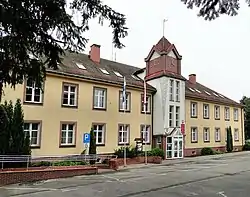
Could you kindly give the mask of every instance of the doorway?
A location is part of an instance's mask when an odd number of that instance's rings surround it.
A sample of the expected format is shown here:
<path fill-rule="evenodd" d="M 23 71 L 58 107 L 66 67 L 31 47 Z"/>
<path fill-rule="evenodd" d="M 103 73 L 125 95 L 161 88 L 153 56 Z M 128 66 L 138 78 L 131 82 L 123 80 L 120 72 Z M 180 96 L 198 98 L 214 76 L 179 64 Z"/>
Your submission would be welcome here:
<path fill-rule="evenodd" d="M 167 137 L 166 140 L 166 159 L 172 159 L 183 158 L 183 135 L 180 133 L 176 133 L 172 135 Z"/>

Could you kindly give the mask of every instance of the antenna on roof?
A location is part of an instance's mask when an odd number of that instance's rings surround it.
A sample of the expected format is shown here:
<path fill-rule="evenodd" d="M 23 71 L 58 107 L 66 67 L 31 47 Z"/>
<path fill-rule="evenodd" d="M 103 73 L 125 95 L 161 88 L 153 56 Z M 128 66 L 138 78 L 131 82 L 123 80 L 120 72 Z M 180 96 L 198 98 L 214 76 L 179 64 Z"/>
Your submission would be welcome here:
<path fill-rule="evenodd" d="M 163 38 L 165 35 L 165 22 L 169 21 L 167 20 L 169 19 L 163 19 Z M 165 42 L 164 44 L 165 40 L 164 38 L 163 40 L 163 48 L 164 50 L 164 46 Z"/>
<path fill-rule="evenodd" d="M 116 61 L 116 51 L 115 54 L 114 61 Z"/>

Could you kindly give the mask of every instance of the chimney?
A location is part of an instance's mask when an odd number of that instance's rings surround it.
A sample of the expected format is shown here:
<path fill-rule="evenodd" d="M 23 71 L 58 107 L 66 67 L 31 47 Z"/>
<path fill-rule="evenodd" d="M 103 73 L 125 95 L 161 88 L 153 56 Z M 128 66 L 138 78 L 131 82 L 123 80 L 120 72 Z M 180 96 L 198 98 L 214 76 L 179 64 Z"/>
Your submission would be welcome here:
<path fill-rule="evenodd" d="M 97 63 L 100 63 L 100 45 L 94 44 L 92 46 L 91 44 L 91 49 L 89 53 L 89 56 L 91 60 Z"/>
<path fill-rule="evenodd" d="M 196 84 L 196 74 L 190 74 L 189 77 L 189 82 L 193 84 Z"/>

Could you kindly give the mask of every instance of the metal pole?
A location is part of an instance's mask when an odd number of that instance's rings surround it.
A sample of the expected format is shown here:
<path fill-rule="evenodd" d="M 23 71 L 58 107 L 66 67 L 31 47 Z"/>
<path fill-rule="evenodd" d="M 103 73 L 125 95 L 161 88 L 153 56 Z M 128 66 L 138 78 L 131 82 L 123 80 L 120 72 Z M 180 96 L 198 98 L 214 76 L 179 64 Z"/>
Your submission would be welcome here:
<path fill-rule="evenodd" d="M 147 120 L 146 113 L 146 103 L 144 104 L 145 108 L 144 106 L 144 111 L 145 115 L 144 113 L 145 117 L 145 123 L 144 134 L 145 136 L 146 130 L 146 124 L 147 126 L 146 121 Z M 145 149 L 145 165 L 147 165 L 147 154 L 146 141 L 145 143 L 145 147 L 144 145 Z M 148 137 L 149 137 L 149 136 L 148 135 Z"/>
<path fill-rule="evenodd" d="M 127 164 L 126 161 L 126 143 L 124 140 L 124 166 L 125 168 Z M 124 111 L 124 116 L 125 114 L 125 106 L 126 98 L 123 105 Z M 123 125 L 123 138 L 124 136 L 124 131 L 125 127 L 124 129 L 125 125 Z M 128 137 L 128 136 L 127 135 L 127 137 Z"/>

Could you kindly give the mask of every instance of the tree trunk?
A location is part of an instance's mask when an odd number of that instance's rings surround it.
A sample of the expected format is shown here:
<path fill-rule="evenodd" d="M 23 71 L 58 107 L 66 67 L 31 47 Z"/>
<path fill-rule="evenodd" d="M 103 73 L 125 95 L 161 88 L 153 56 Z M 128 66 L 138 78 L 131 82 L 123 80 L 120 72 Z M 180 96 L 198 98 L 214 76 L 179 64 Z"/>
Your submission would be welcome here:
<path fill-rule="evenodd" d="M 1 102 L 3 90 L 3 85 L 0 81 L 0 104 Z"/>

